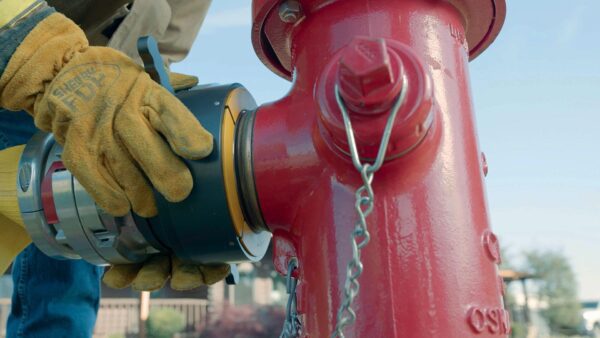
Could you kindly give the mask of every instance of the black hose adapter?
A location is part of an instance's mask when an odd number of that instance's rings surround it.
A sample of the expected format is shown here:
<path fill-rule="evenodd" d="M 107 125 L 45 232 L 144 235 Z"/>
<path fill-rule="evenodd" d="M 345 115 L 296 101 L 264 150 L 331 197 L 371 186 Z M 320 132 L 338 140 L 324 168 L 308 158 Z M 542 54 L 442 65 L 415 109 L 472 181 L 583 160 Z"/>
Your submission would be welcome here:
<path fill-rule="evenodd" d="M 200 264 L 235 263 L 260 260 L 266 252 L 272 236 L 263 221 L 254 186 L 251 149 L 253 121 L 253 114 L 256 104 L 245 88 L 238 84 L 197 87 L 175 94 L 214 137 L 213 153 L 201 160 L 184 160 L 192 174 L 195 188 L 183 202 L 171 203 L 155 192 L 159 213 L 155 218 L 146 219 L 132 213 L 124 217 L 112 217 L 98 208 L 82 186 L 60 163 L 61 148 L 54 140 L 51 134 L 39 133 L 28 143 L 20 160 L 20 171 L 17 185 L 20 208 L 26 227 L 34 242 L 41 250 L 50 256 L 75 259 L 80 257 L 96 265 L 136 263 L 143 261 L 150 255 L 160 253 L 173 254 L 188 262 Z"/>
<path fill-rule="evenodd" d="M 191 170 L 195 185 L 189 197 L 181 203 L 171 203 L 156 193 L 159 214 L 157 218 L 149 220 L 149 228 L 161 244 L 171 249 L 176 256 L 188 261 L 213 263 L 226 262 L 257 261 L 263 257 L 268 247 L 271 235 L 264 224 L 257 200 L 252 169 L 251 143 L 253 122 L 253 112 L 256 108 L 256 103 L 247 90 L 238 84 L 209 87 L 178 93 L 178 97 L 194 114 L 200 122 L 214 137 L 213 153 L 200 161 L 184 160 Z"/>

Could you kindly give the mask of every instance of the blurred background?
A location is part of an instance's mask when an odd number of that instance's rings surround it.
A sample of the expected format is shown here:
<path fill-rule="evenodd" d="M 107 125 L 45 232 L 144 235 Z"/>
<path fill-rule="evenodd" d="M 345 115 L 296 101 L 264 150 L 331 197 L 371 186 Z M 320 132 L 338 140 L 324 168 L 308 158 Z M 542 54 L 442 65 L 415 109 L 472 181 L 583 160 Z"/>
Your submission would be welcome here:
<path fill-rule="evenodd" d="M 492 228 L 500 238 L 504 255 L 502 273 L 507 285 L 506 304 L 512 316 L 514 338 L 543 338 L 571 336 L 600 337 L 600 158 L 600 29 L 597 22 L 600 4 L 598 0 L 550 1 L 533 0 L 527 1 L 507 0 L 508 14 L 503 30 L 494 44 L 471 64 L 471 80 L 481 149 L 485 152 L 490 170 L 486 180 Z M 148 300 L 130 291 L 105 290 L 97 327 L 97 337 L 139 336 L 140 329 L 155 337 L 171 337 L 175 332 L 178 337 L 278 337 L 283 321 L 283 305 L 286 300 L 284 281 L 274 273 L 268 256 L 262 264 L 241 266 L 241 283 L 234 287 L 220 284 L 191 293 L 181 293 L 165 290 L 151 294 L 149 314 L 140 313 L 140 304 Z M 254 55 L 250 40 L 251 0 L 215 1 L 191 53 L 185 61 L 173 66 L 173 70 L 199 76 L 201 83 L 243 83 L 260 104 L 278 99 L 289 90 L 290 84 L 267 70 Z M 0 333 L 3 329 L 11 288 L 9 278 L 4 277 L 0 287 Z M 145 324 L 139 325 L 140 315 L 149 317 Z"/>

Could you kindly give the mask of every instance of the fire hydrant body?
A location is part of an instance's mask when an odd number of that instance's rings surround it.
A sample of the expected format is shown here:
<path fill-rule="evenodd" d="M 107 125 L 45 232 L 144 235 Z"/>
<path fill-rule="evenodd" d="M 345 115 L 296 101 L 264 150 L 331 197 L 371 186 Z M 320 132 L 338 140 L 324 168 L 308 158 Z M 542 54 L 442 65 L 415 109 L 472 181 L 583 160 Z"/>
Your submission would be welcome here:
<path fill-rule="evenodd" d="M 6 172 L 4 182 L 17 182 L 17 197 L 23 223 L 37 246 L 52 257 L 83 258 L 95 264 L 137 263 L 158 252 L 170 253 L 194 263 L 235 263 L 261 260 L 272 237 L 274 264 L 279 273 L 290 275 L 290 316 L 295 335 L 300 325 L 303 337 L 385 337 L 428 338 L 507 337 L 511 324 L 501 298 L 505 287 L 497 272 L 500 258 L 498 239 L 490 229 L 484 190 L 487 165 L 478 145 L 468 79 L 468 62 L 484 50 L 498 34 L 505 15 L 505 0 L 254 0 L 253 5 L 253 42 L 259 58 L 274 72 L 293 81 L 293 87 L 283 99 L 257 108 L 249 93 L 239 85 L 198 87 L 176 94 L 215 138 L 213 153 L 202 160 L 186 161 L 199 185 L 184 202 L 172 203 L 158 196 L 159 216 L 148 220 L 134 215 L 115 217 L 104 214 L 60 161 L 62 149 L 49 134 L 38 134 L 21 150 L 18 170 Z M 157 81 L 168 81 L 159 74 Z"/>
<path fill-rule="evenodd" d="M 254 18 L 253 39 L 258 55 L 267 66 L 280 75 L 293 80 L 293 88 L 285 98 L 257 109 L 253 133 L 252 160 L 259 204 L 266 224 L 273 233 L 275 267 L 284 274 L 291 257 L 298 258 L 298 310 L 301 315 L 304 335 L 310 337 L 328 337 L 334 329 L 351 252 L 350 240 L 357 217 L 354 209 L 356 189 L 363 184 L 360 174 L 353 166 L 334 88 L 347 85 L 344 97 L 354 127 L 358 151 L 366 163 L 374 158 L 391 106 L 389 98 L 381 95 L 382 106 L 367 101 L 361 109 L 360 95 L 369 95 L 385 85 L 384 70 L 374 67 L 375 80 L 364 74 L 347 80 L 348 71 L 360 73 L 361 61 L 344 60 L 352 43 L 368 62 L 379 58 L 385 62 L 400 62 L 400 66 L 392 70 L 391 81 L 407 81 L 400 89 L 406 96 L 396 119 L 384 165 L 373 177 L 374 209 L 369 218 L 370 242 L 362 251 L 363 272 L 360 278 L 360 292 L 353 305 L 358 319 L 344 331 L 348 337 L 403 337 L 426 338 L 506 337 L 510 330 L 508 314 L 502 303 L 503 283 L 496 270 L 500 260 L 497 239 L 490 230 L 484 190 L 484 169 L 477 139 L 469 86 L 468 61 L 486 48 L 498 33 L 504 19 L 505 7 L 503 0 L 454 1 L 324 0 L 295 1 L 292 5 L 271 0 L 253 1 Z M 362 51 L 357 38 L 380 45 Z M 380 57 L 380 47 L 392 56 Z"/>

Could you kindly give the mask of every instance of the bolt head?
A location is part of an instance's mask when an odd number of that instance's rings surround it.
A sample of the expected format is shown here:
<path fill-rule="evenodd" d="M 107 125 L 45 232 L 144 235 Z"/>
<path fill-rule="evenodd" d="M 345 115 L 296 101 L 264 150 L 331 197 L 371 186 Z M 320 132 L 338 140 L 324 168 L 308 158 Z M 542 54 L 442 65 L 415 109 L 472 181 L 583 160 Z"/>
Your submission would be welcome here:
<path fill-rule="evenodd" d="M 363 38 L 356 38 L 347 46 L 340 59 L 339 74 L 339 83 L 341 92 L 347 96 L 351 96 L 355 98 L 366 97 L 375 92 L 382 89 L 388 89 L 395 81 L 395 76 L 390 59 L 385 40 L 381 39 Z"/>
<path fill-rule="evenodd" d="M 286 23 L 294 23 L 298 21 L 301 17 L 302 11 L 300 3 L 296 0 L 289 0 L 281 3 L 279 10 L 279 16 L 282 21 Z"/>
<path fill-rule="evenodd" d="M 482 152 L 481 154 L 481 158 L 482 166 L 484 176 L 485 178 L 488 174 L 489 169 L 485 153 Z"/>

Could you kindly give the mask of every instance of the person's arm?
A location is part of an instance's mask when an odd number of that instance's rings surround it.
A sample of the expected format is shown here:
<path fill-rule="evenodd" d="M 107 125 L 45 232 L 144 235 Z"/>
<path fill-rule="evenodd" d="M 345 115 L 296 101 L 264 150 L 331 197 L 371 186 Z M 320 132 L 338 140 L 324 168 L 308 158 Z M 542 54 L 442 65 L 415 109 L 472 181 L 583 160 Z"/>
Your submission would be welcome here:
<path fill-rule="evenodd" d="M 180 157 L 198 159 L 210 154 L 213 144 L 212 137 L 181 102 L 149 77 L 140 66 L 125 55 L 111 48 L 90 46 L 83 31 L 68 18 L 45 7 L 36 7 L 34 11 L 17 15 L 19 20 L 9 20 L 0 35 L 9 44 L 2 44 L 2 72 L 0 76 L 0 106 L 10 110 L 25 110 L 32 115 L 38 129 L 53 133 L 56 141 L 63 146 L 62 160 L 67 169 L 75 176 L 100 207 L 112 215 L 123 216 L 131 210 L 144 217 L 152 217 L 157 213 L 152 186 L 170 201 L 177 202 L 187 197 L 193 186 L 192 176 Z M 156 256 L 135 269 L 127 269 L 133 275 L 111 274 L 127 278 L 118 282 L 149 289 L 160 288 L 169 277 L 182 288 L 197 285 L 186 283 L 191 279 L 209 283 L 225 277 L 228 271 L 228 265 L 213 267 L 191 266 L 195 271 L 189 271 L 177 259 L 166 256 Z M 17 238 L 7 228 L 16 229 L 15 225 L 0 218 L 0 226 L 3 238 Z M 10 241 L 3 246 L 0 242 L 0 256 L 7 256 L 1 249 L 6 247 L 12 252 L 20 248 L 9 247 Z M 0 12 L 5 14 L 2 5 L 11 0 L 0 0 Z"/>
<path fill-rule="evenodd" d="M 31 241 L 23 226 L 18 208 L 15 187 L 11 182 L 15 182 L 18 162 L 23 146 L 12 148 L 2 151 L 0 158 L 0 275 L 2 275 L 20 251 L 28 245 Z M 9 61 L 22 41 L 38 23 L 54 12 L 52 8 L 48 7 L 44 1 L 29 0 L 0 0 L 0 76 L 2 75 Z"/>
<path fill-rule="evenodd" d="M 144 35 L 152 35 L 157 41 L 164 63 L 168 66 L 172 63 L 181 61 L 187 56 L 195 40 L 210 6 L 212 0 L 157 0 L 153 1 L 142 1 L 134 2 L 129 14 L 119 26 L 110 39 L 107 46 L 119 50 L 141 64 L 137 49 L 137 39 Z"/>
<path fill-rule="evenodd" d="M 35 0 L 0 0 L 0 76 L 2 75 L 10 59 L 22 41 L 38 23 L 54 12 L 54 10 L 46 5 L 45 1 Z"/>
<path fill-rule="evenodd" d="M 0 106 L 10 110 L 25 110 L 31 114 L 38 128 L 53 133 L 57 142 L 63 146 L 62 161 L 100 206 L 109 213 L 118 216 L 125 215 L 132 209 L 141 216 L 150 217 L 157 214 L 151 184 L 170 201 L 182 201 L 190 192 L 193 184 L 191 174 L 179 156 L 191 159 L 203 158 L 212 151 L 212 137 L 179 100 L 151 79 L 143 69 L 122 53 L 109 48 L 89 46 L 84 33 L 75 23 L 58 13 L 53 13 L 37 23 L 13 53 L 0 78 Z"/>
<path fill-rule="evenodd" d="M 171 8 L 171 19 L 164 34 L 158 38 L 159 48 L 167 64 L 182 61 L 188 54 L 204 21 L 212 0 L 166 0 Z"/>

